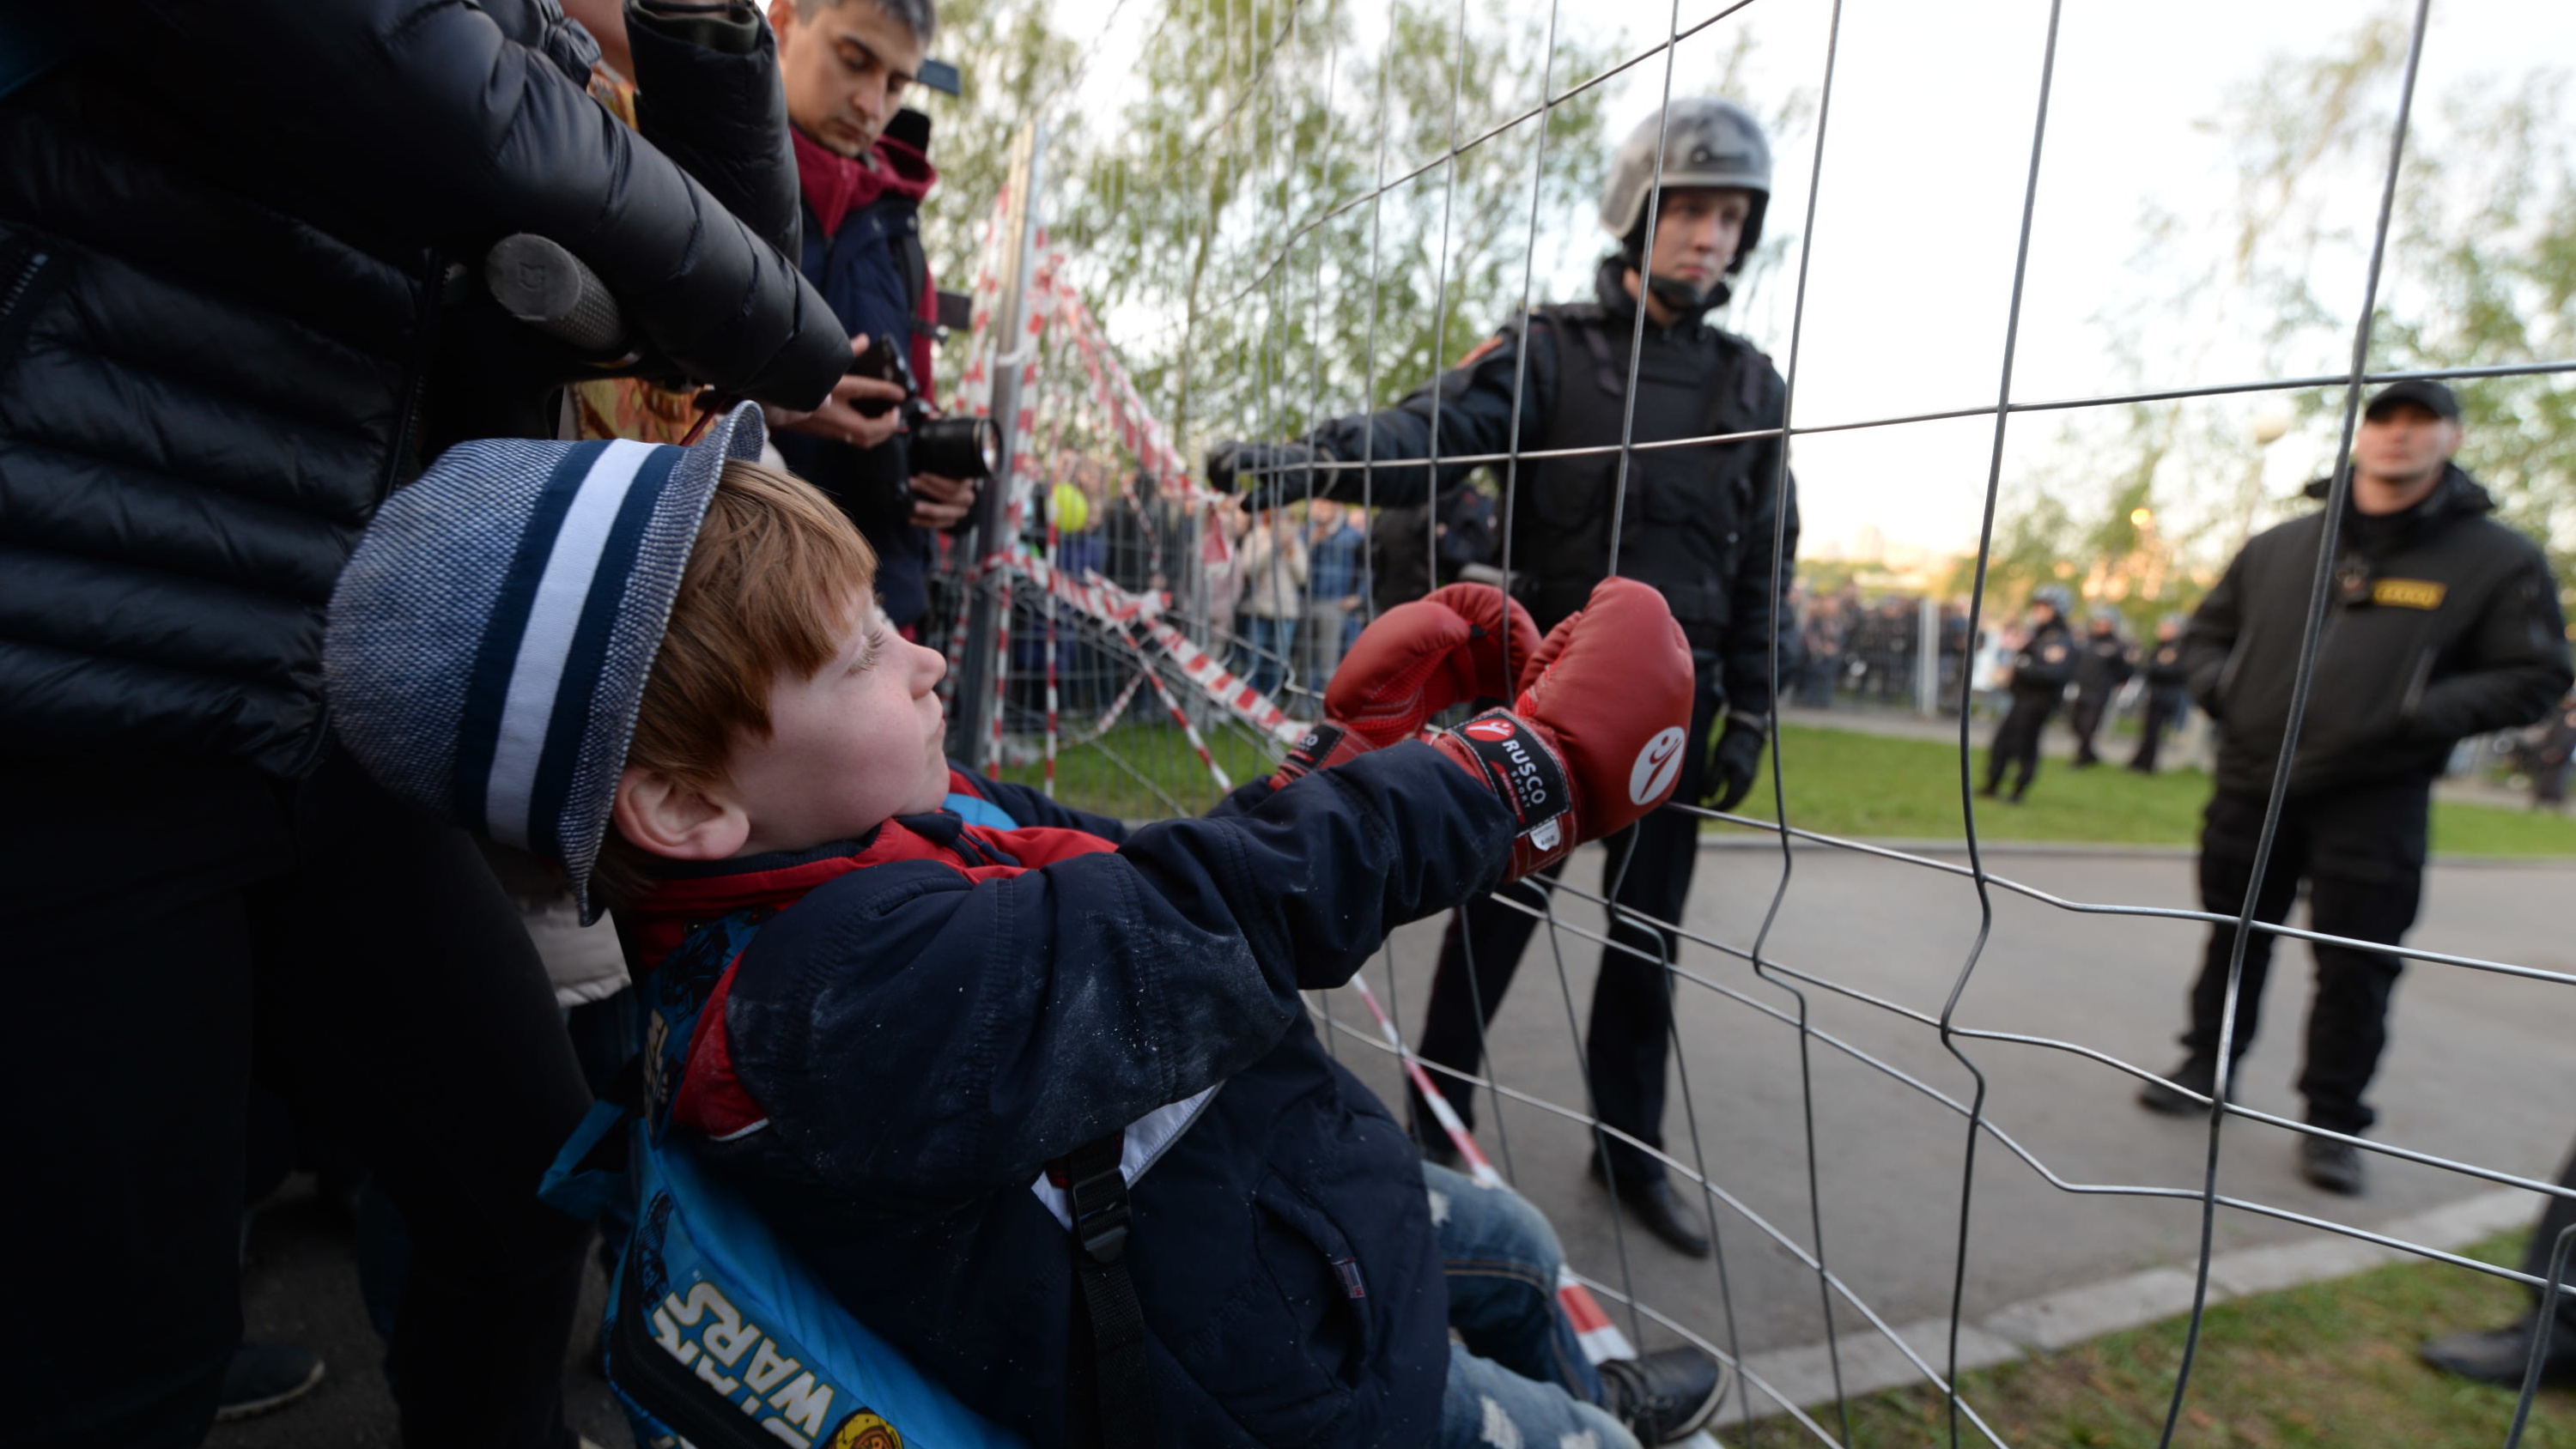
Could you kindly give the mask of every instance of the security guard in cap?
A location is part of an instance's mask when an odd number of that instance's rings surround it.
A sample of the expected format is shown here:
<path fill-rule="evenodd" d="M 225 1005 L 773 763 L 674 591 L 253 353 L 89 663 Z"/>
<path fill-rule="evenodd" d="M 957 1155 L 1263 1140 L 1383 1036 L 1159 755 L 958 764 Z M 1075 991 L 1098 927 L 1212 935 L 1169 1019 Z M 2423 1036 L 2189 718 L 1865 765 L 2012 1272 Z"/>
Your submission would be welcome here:
<path fill-rule="evenodd" d="M 1510 585 L 1544 631 L 1577 609 L 1615 565 L 1616 572 L 1658 587 L 1698 659 L 1697 713 L 1676 798 L 1732 809 L 1753 785 L 1772 721 L 1771 657 L 1792 617 L 1784 605 L 1799 533 L 1793 490 L 1777 435 L 1679 448 L 1621 449 L 1633 406 L 1633 443 L 1750 433 L 1781 426 L 1785 383 L 1763 353 L 1705 321 L 1759 240 L 1771 189 L 1771 155 L 1760 125 L 1739 105 L 1687 97 L 1637 127 L 1617 153 L 1600 216 L 1620 247 L 1599 266 L 1594 301 L 1535 308 L 1394 409 L 1330 421 L 1296 444 L 1219 443 L 1210 456 L 1211 480 L 1292 497 L 1312 493 L 1403 506 L 1461 486 L 1474 465 L 1424 466 L 1434 439 L 1443 458 L 1581 448 L 1595 451 L 1516 462 L 1506 469 Z M 1587 1037 L 1587 1070 L 1597 1115 L 1620 1134 L 1659 1146 L 1666 1088 L 1674 935 L 1621 920 L 1603 957 Z M 1421 1047 L 1429 1062 L 1472 1074 L 1482 1059 L 1483 1024 L 1497 1008 L 1536 923 L 1524 908 L 1492 898 L 1468 907 L 1445 941 Z M 1625 907 L 1661 922 L 1680 920 L 1697 854 L 1697 817 L 1663 810 L 1609 841 L 1604 887 Z M 1706 1255 L 1710 1241 L 1651 1153 L 1607 1133 L 1593 1167 L 1654 1233 L 1686 1255 Z M 1467 1115 L 1473 1088 L 1443 1075 L 1442 1091 Z M 1435 1158 L 1449 1149 L 1419 1114 L 1416 1133 Z M 1512 888 L 1522 905 L 1544 909 L 1545 895 L 1526 885 Z"/>
<path fill-rule="evenodd" d="M 2273 847 L 2251 914 L 2258 922 L 2283 922 L 2306 880 L 2311 928 L 2326 935 L 2396 945 L 2415 919 L 2426 852 L 2429 787 L 2461 737 L 2531 724 L 2567 691 L 2572 673 L 2556 584 L 2539 547 L 2491 517 L 2491 495 L 2449 460 L 2463 441 L 2456 400 L 2438 382 L 2395 382 L 2369 400 L 2354 443 L 2349 491 L 2336 530 L 2330 591 Z M 2142 1106 L 2173 1115 L 2205 1114 L 2214 1084 L 2236 917 L 2244 913 L 2305 649 L 2311 592 L 2328 516 L 2318 510 L 2250 539 L 2194 614 L 2183 641 L 2189 688 L 2220 728 L 2214 793 L 2205 813 L 2198 868 L 2203 910 L 2232 921 L 2212 928 L 2192 998 L 2185 1061 L 2141 1094 Z M 2376 1120 L 2362 1099 L 2386 1042 L 2386 1010 L 2402 964 L 2386 952 L 2320 941 L 2299 1087 L 2309 1124 L 2344 1137 L 2300 1136 L 2301 1171 L 2315 1187 L 2350 1196 L 2364 1191 L 2363 1161 L 2352 1141 Z M 2274 938 L 2258 931 L 2246 939 L 2230 1054 L 2240 1059 L 2254 1040 Z"/>
<path fill-rule="evenodd" d="M 2061 586 L 2047 585 L 2032 594 L 2030 634 L 2013 658 L 2009 683 L 2011 705 L 1990 741 L 1986 778 L 1980 796 L 1996 798 L 2008 764 L 2019 772 L 2008 802 L 2021 803 L 2038 769 L 2042 732 L 2077 670 L 2076 645 L 2065 619 L 2072 607 L 2072 596 Z"/>

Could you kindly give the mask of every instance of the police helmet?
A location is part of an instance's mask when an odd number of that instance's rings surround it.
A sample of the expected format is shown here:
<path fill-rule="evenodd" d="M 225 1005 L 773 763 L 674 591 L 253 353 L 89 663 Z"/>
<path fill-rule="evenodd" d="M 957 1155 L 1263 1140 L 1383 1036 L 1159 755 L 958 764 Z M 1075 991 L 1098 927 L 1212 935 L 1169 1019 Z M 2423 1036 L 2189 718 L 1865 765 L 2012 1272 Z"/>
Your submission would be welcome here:
<path fill-rule="evenodd" d="M 1724 270 L 1735 274 L 1758 244 L 1771 191 L 1772 155 L 1761 125 L 1746 109 L 1732 102 L 1710 97 L 1686 97 L 1672 100 L 1661 117 L 1648 117 L 1631 132 L 1618 150 L 1601 200 L 1600 217 L 1603 227 L 1620 240 L 1630 265 L 1640 265 L 1645 254 L 1645 222 L 1649 198 L 1656 188 L 1659 139 L 1661 148 L 1661 187 L 1666 190 L 1688 187 L 1735 188 L 1751 193 L 1751 206 L 1735 253 Z"/>
<path fill-rule="evenodd" d="M 2050 606 L 2061 620 L 2069 617 L 2073 609 L 2073 596 L 2066 587 L 2051 584 L 2035 589 L 2031 597 L 2033 604 L 2044 604 Z"/>

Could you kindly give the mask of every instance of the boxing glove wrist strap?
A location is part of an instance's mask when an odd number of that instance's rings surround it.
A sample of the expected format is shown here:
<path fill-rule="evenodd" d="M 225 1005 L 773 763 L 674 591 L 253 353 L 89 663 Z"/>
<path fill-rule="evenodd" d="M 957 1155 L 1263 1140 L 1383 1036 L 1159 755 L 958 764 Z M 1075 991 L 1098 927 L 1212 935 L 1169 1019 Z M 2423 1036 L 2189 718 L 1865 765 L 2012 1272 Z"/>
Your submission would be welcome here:
<path fill-rule="evenodd" d="M 1281 788 L 1314 771 L 1341 763 L 1369 750 L 1372 746 L 1365 738 L 1341 723 L 1327 720 L 1313 724 L 1283 758 L 1274 776 L 1274 785 Z"/>
<path fill-rule="evenodd" d="M 1515 818 L 1515 832 L 1534 852 L 1553 853 L 1563 844 L 1573 822 L 1568 818 L 1573 804 L 1566 768 L 1555 750 L 1530 724 L 1507 711 L 1495 710 L 1476 717 L 1448 732 L 1442 741 L 1453 758 L 1482 774 L 1489 786 Z"/>

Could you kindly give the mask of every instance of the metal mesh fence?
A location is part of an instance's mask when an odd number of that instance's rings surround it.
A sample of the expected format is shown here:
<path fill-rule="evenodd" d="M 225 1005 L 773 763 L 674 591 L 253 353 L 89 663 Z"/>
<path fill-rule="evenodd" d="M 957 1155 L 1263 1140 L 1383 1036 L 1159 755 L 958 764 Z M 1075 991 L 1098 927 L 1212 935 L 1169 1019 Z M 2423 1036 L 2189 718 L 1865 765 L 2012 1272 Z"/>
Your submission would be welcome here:
<path fill-rule="evenodd" d="M 1996 1358 L 1994 1306 L 2049 1278 L 2022 1269 L 2045 1245 L 1996 1239 L 1979 1214 L 1988 1196 L 2013 1193 L 2018 1233 L 2115 1198 L 2170 1205 L 2194 1218 L 2163 1288 L 2185 1325 L 2159 1442 L 2185 1437 L 2205 1316 L 2239 1221 L 2264 1220 L 2526 1284 L 2537 1280 L 2392 1227 L 2347 1222 L 2238 1179 L 2236 1148 L 2253 1129 L 2341 1138 L 2374 1157 L 2477 1183 L 2568 1197 L 2567 1190 L 2438 1141 L 2340 1135 L 2240 1100 L 2212 1106 L 2190 1169 L 2142 1173 L 2136 1118 L 2068 1117 L 2025 1090 L 2026 1131 L 1992 1091 L 2049 1054 L 2122 1084 L 2161 1081 L 2128 1034 L 2040 1002 L 2086 968 L 1988 985 L 1998 939 L 2148 940 L 2181 959 L 2209 926 L 2233 926 L 2227 1030 L 2253 936 L 2383 948 L 2253 918 L 2299 740 L 2294 723 L 2266 804 L 2254 883 L 2238 916 L 2085 894 L 2105 872 L 2054 885 L 1998 871 L 1971 787 L 1973 647 L 1995 628 L 1989 583 L 2016 425 L 2051 415 L 2323 389 L 2335 409 L 2335 458 L 2349 458 L 2365 389 L 2402 378 L 2553 377 L 2576 370 L 2568 357 L 2402 369 L 2374 366 L 2386 261 L 2432 4 L 2404 13 L 2403 47 L 2343 368 L 2035 398 L 2015 386 L 2065 7 L 2051 0 L 1992 62 L 2037 74 L 1991 401 L 1818 419 L 1798 405 L 1820 198 L 1829 194 L 1846 6 L 1816 6 L 1821 36 L 1797 155 L 1783 158 L 1772 231 L 1736 306 L 1767 317 L 1787 386 L 1789 426 L 1596 448 L 1444 453 L 1434 425 L 1433 465 L 1482 500 L 1500 537 L 1537 526 L 1517 502 L 1522 469 L 1546 458 L 1615 453 L 1623 509 L 1632 458 L 1658 449 L 1964 424 L 1986 431 L 1981 514 L 1962 616 L 1925 599 L 1901 675 L 1853 664 L 1844 688 L 1956 714 L 1959 858 L 1800 829 L 1797 743 L 1775 739 L 1761 786 L 1770 818 L 1668 804 L 1762 850 L 1712 848 L 1685 918 L 1640 921 L 1586 863 L 1503 898 L 1538 924 L 1513 1009 L 1497 1017 L 1477 1076 L 1414 1055 L 1438 923 L 1401 934 L 1353 987 L 1310 999 L 1337 1052 L 1388 1096 L 1447 1110 L 1425 1072 L 1470 1080 L 1490 1106 L 1470 1162 L 1517 1183 L 1578 1168 L 1608 1134 L 1582 1084 L 1593 958 L 1642 961 L 1677 993 L 1665 1142 L 1626 1141 L 1661 1161 L 1715 1230 L 1705 1266 L 1653 1253 L 1605 1198 L 1566 1231 L 1577 1271 L 1627 1341 L 1694 1340 L 1739 1370 L 1722 1436 L 1855 1443 L 1854 1395 L 1908 1379 L 1943 1395 L 1929 1440 L 2007 1442 L 1953 1386 Z M 1206 94 L 1153 145 L 1195 158 L 1186 195 L 1128 193 L 1113 165 L 1044 180 L 1044 129 L 1036 129 L 992 220 L 961 397 L 1005 422 L 1010 461 L 986 528 L 945 541 L 926 635 L 950 649 L 959 754 L 1084 806 L 1132 819 L 1196 812 L 1269 765 L 1319 709 L 1323 680 L 1380 603 L 1461 575 L 1511 585 L 1505 548 L 1478 574 L 1443 556 L 1447 510 L 1377 506 L 1375 459 L 1318 463 L 1313 475 L 1359 474 L 1355 503 L 1302 495 L 1260 515 L 1209 489 L 1192 456 L 1215 436 L 1287 437 L 1428 379 L 1492 319 L 1454 317 L 1464 272 L 1521 308 L 1546 299 L 1559 182 L 1548 149 L 1595 125 L 1604 87 L 1668 99 L 1688 48 L 1720 46 L 1754 1 L 1663 17 L 1659 38 L 1626 54 L 1595 53 L 1562 0 L 1497 20 L 1534 94 L 1513 94 L 1472 39 L 1469 7 L 1390 5 L 1357 23 L 1358 0 L 1214 0 L 1172 10 L 1156 40 L 1196 48 Z M 1224 263 L 1159 295 L 1048 236 L 1051 205 L 1104 236 L 1125 218 L 1167 230 L 1168 256 Z M 1941 1301 L 1881 1310 L 1869 1286 L 1887 1256 L 1871 1225 L 1939 1222 Z M 1862 1204 L 1884 1185 L 1836 1134 L 1869 1115 L 1902 1119 L 1930 1168 L 1903 1178 L 1902 1202 Z M 1941 913 L 1882 932 L 1872 952 L 1819 927 L 1938 881 Z M 2419 967 L 2561 988 L 2576 974 L 2473 952 L 2397 948 Z M 2328 610 L 2332 523 L 2312 582 L 2290 718 L 2303 717 Z M 1792 1123 L 1769 1151 L 1747 1147 L 1745 1117 Z M 1414 72 L 1396 72 L 1407 27 L 1450 40 L 1413 48 Z M 1355 23 L 1375 38 L 1376 67 L 1349 67 Z M 2332 521 L 2351 482 L 2338 466 L 2327 499 Z M 1799 692 L 1774 651 L 1774 695 Z M 2507 1443 L 2524 1434 L 2537 1365 Z M 1086 297 L 1117 298 L 1106 327 Z"/>

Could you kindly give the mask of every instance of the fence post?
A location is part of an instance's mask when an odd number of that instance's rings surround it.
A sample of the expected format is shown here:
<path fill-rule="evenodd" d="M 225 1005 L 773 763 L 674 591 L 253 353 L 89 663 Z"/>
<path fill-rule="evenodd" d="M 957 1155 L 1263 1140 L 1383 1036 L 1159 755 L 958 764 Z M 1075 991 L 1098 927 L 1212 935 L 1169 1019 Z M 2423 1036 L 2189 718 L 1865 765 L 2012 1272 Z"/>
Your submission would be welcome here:
<path fill-rule="evenodd" d="M 949 663 L 959 673 L 948 724 L 948 752 L 975 770 L 997 771 L 1001 762 L 992 756 L 1000 595 L 979 573 L 982 563 L 1010 545 L 1008 503 L 1014 487 L 1019 450 L 1020 370 L 1026 359 L 1029 284 L 1034 263 L 1039 212 L 1036 201 L 1046 137 L 1043 123 L 1033 122 L 1015 137 L 1005 184 L 1010 201 L 1006 225 L 1014 240 L 1005 255 L 1000 302 L 991 330 L 991 412 L 1001 441 L 993 475 L 980 494 L 967 547 L 968 627 L 962 655 Z"/>
<path fill-rule="evenodd" d="M 1933 597 L 1927 594 L 1918 600 L 1918 641 L 1915 653 L 1916 671 L 1917 714 L 1928 716 L 1936 714 L 1939 707 L 1941 622 L 1939 606 Z"/>

